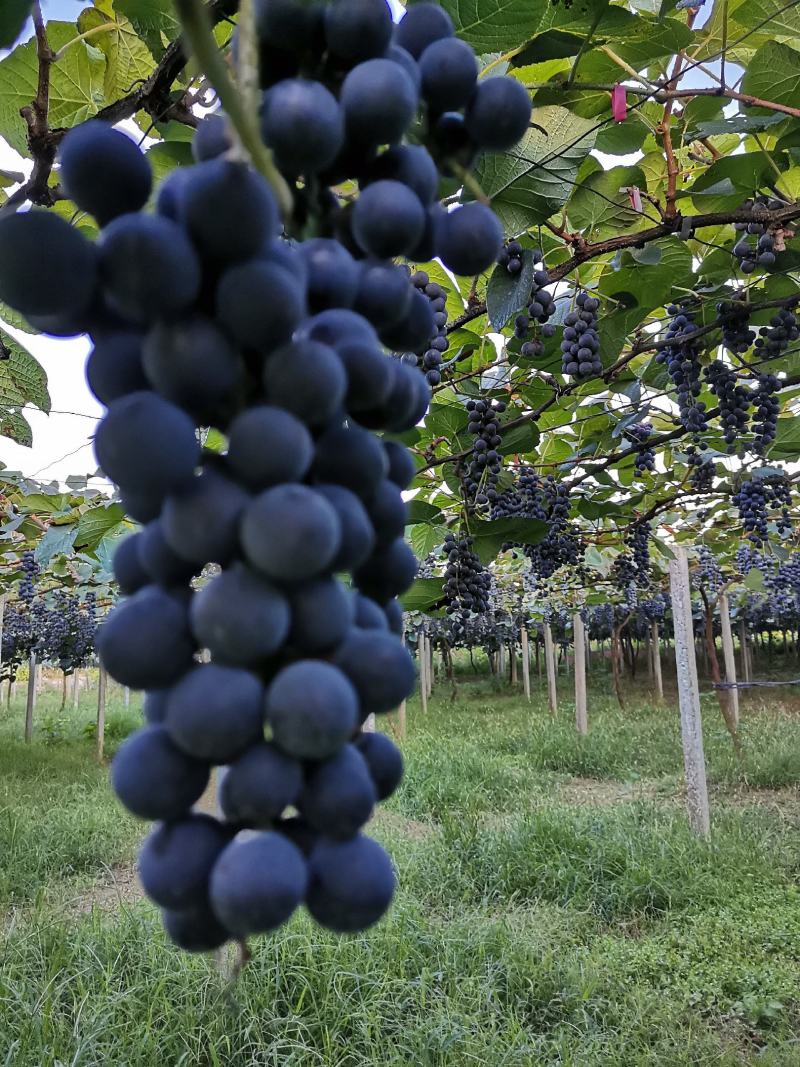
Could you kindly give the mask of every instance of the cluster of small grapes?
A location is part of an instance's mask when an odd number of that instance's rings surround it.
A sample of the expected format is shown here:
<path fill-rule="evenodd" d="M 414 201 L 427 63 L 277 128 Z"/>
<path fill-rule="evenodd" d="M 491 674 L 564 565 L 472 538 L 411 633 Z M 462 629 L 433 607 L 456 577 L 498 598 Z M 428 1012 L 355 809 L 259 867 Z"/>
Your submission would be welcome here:
<path fill-rule="evenodd" d="M 636 519 L 630 527 L 625 536 L 625 543 L 632 553 L 632 558 L 636 571 L 636 582 L 638 587 L 647 588 L 650 583 L 650 556 L 649 543 L 651 532 L 650 523 L 643 519 Z"/>
<path fill-rule="evenodd" d="M 747 543 L 743 543 L 736 551 L 735 555 L 736 567 L 739 574 L 745 576 L 753 569 L 761 571 L 766 573 L 769 569 L 770 565 L 766 557 L 751 544 Z"/>
<path fill-rule="evenodd" d="M 694 583 L 698 588 L 702 587 L 706 593 L 715 596 L 723 585 L 723 577 L 722 572 L 715 558 L 707 546 L 701 545 L 698 550 L 697 565 L 693 575 Z"/>
<path fill-rule="evenodd" d="M 635 611 L 638 603 L 637 567 L 629 551 L 624 551 L 615 558 L 612 567 L 612 575 L 615 583 L 623 598 L 625 604 L 630 611 Z"/>
<path fill-rule="evenodd" d="M 591 607 L 588 618 L 588 630 L 590 638 L 596 640 L 607 640 L 611 635 L 613 630 L 615 618 L 614 606 L 609 602 Z"/>
<path fill-rule="evenodd" d="M 722 342 L 726 349 L 734 354 L 742 354 L 748 351 L 756 337 L 755 332 L 749 326 L 750 310 L 747 304 L 741 302 L 733 303 L 724 301 L 717 304 L 717 310 L 722 331 Z"/>
<path fill-rule="evenodd" d="M 690 466 L 698 462 L 696 451 L 698 446 L 703 447 L 699 436 L 707 427 L 706 404 L 698 399 L 701 389 L 700 343 L 694 336 L 697 329 L 692 313 L 675 305 L 671 305 L 666 309 L 671 317 L 665 338 L 669 343 L 657 353 L 656 362 L 666 364 L 668 373 L 676 389 L 680 420 L 685 429 L 690 433 L 692 442 L 687 448 Z"/>
<path fill-rule="evenodd" d="M 662 594 L 657 594 L 656 596 L 641 600 L 638 605 L 638 613 L 643 622 L 648 625 L 654 622 L 663 622 L 666 615 L 667 605 L 667 598 Z"/>
<path fill-rule="evenodd" d="M 468 400 L 465 407 L 469 414 L 468 431 L 473 437 L 473 453 L 465 474 L 464 487 L 467 499 L 480 507 L 489 504 L 494 504 L 497 498 L 497 483 L 502 465 L 502 461 L 497 449 L 501 443 L 498 416 L 506 410 L 506 402 L 498 400 Z"/>
<path fill-rule="evenodd" d="M 777 433 L 777 420 L 780 409 L 780 403 L 777 397 L 780 387 L 780 381 L 776 376 L 770 373 L 761 373 L 756 376 L 756 388 L 752 398 L 753 405 L 752 428 L 754 434 L 753 449 L 759 456 L 764 456 L 769 445 L 775 440 Z"/>
<path fill-rule="evenodd" d="M 531 359 L 540 357 L 544 350 L 543 338 L 551 338 L 555 333 L 556 327 L 548 321 L 555 311 L 555 299 L 547 287 L 550 283 L 549 275 L 542 258 L 540 249 L 534 249 L 531 253 L 535 264 L 540 265 L 533 273 L 532 283 L 526 311 L 515 318 L 514 336 L 523 342 L 520 350 L 522 357 Z M 538 329 L 535 335 L 529 338 L 530 329 L 533 324 L 538 324 Z"/>
<path fill-rule="evenodd" d="M 747 223 L 741 222 L 734 223 L 734 231 L 744 234 L 733 247 L 734 256 L 739 260 L 741 272 L 748 275 L 754 272 L 757 265 L 767 267 L 774 265 L 776 258 L 774 249 L 775 243 L 773 235 L 768 232 L 765 223 L 757 221 Z M 750 211 L 761 208 L 765 211 L 777 210 L 787 205 L 781 200 L 763 195 L 753 199 L 747 199 L 741 209 Z M 749 237 L 757 237 L 755 244 L 750 243 Z"/>
<path fill-rule="evenodd" d="M 543 520 L 547 520 L 547 507 L 541 479 L 531 467 L 523 465 L 517 469 L 514 483 L 499 493 L 492 509 L 491 518 L 496 519 L 519 517 Z"/>
<path fill-rule="evenodd" d="M 703 494 L 710 493 L 714 486 L 715 468 L 714 462 L 710 459 L 706 459 L 691 464 L 690 485 L 694 493 Z"/>
<path fill-rule="evenodd" d="M 655 451 L 647 443 L 652 434 L 652 425 L 648 423 L 636 423 L 627 428 L 626 435 L 631 442 L 638 447 L 634 460 L 634 469 L 637 474 L 655 471 Z"/>
<path fill-rule="evenodd" d="M 392 863 L 378 844 L 360 833 L 376 802 L 393 792 L 403 771 L 400 754 L 384 735 L 359 733 L 368 715 L 393 709 L 414 688 L 414 664 L 400 639 L 402 613 L 396 597 L 412 583 L 417 564 L 403 537 L 407 511 L 401 494 L 415 474 L 407 449 L 372 432 L 410 430 L 427 410 L 430 393 L 425 377 L 381 351 L 417 352 L 435 332 L 431 302 L 392 258 L 439 259 L 455 274 L 476 275 L 497 260 L 503 229 L 487 205 L 471 202 L 448 212 L 435 203 L 439 173 L 467 165 L 476 152 L 511 148 L 530 124 L 530 94 L 512 77 L 477 80 L 477 61 L 442 7 L 417 3 L 395 27 L 387 0 L 342 0 L 327 7 L 294 0 L 260 0 L 258 11 L 263 99 L 260 127 L 295 201 L 291 233 L 307 227 L 320 235 L 297 244 L 281 239 L 276 199 L 267 183 L 237 156 L 227 121 L 220 114 L 204 121 L 194 143 L 195 166 L 175 169 L 158 190 L 154 215 L 143 212 L 153 185 L 148 161 L 127 137 L 95 120 L 77 127 L 62 140 L 59 177 L 65 193 L 103 227 L 96 246 L 57 214 L 34 210 L 0 220 L 0 298 L 43 329 L 63 335 L 90 332 L 95 343 L 87 371 L 92 390 L 109 407 L 94 439 L 100 466 L 119 485 L 128 513 L 146 526 L 121 544 L 114 569 L 127 600 L 114 609 L 98 635 L 99 654 L 110 675 L 126 686 L 145 689 L 147 726 L 125 742 L 112 765 L 112 783 L 126 807 L 141 818 L 162 820 L 141 851 L 140 875 L 173 940 L 188 950 L 205 950 L 280 926 L 302 901 L 320 924 L 340 932 L 364 929 L 383 915 L 395 890 Z M 221 820 L 191 812 L 215 765 L 230 765 L 220 788 Z M 222 456 L 200 450 L 196 430 L 209 425 L 224 432 L 228 449 Z M 346 179 L 359 181 L 359 196 L 343 208 L 329 186 Z M 422 104 L 425 147 L 402 143 Z M 191 582 L 210 562 L 222 568 L 197 592 Z M 350 572 L 356 593 L 334 576 Z"/>
<path fill-rule="evenodd" d="M 782 308 L 771 318 L 768 327 L 760 332 L 756 338 L 754 347 L 756 355 L 763 361 L 778 358 L 788 347 L 790 343 L 800 338 L 800 331 L 796 315 L 791 309 Z"/>
<path fill-rule="evenodd" d="M 562 373 L 569 376 L 584 378 L 600 376 L 603 370 L 600 355 L 600 341 L 598 333 L 598 318 L 599 300 L 590 296 L 585 292 L 579 292 L 575 300 L 578 310 L 568 313 L 564 320 L 565 326 L 561 345 L 562 357 Z"/>
<path fill-rule="evenodd" d="M 768 479 L 754 477 L 743 481 L 732 499 L 739 512 L 746 536 L 756 545 L 763 545 L 768 539 L 769 534 L 768 525 L 770 511 L 780 513 L 776 520 L 776 527 L 779 533 L 787 533 L 791 528 L 791 521 L 789 511 L 791 504 L 791 495 L 788 481 L 784 479 Z"/>
<path fill-rule="evenodd" d="M 446 603 L 446 612 L 450 615 L 469 612 L 484 613 L 489 609 L 489 596 L 491 588 L 491 577 L 472 548 L 474 538 L 468 537 L 457 539 L 451 532 L 445 536 L 443 551 L 447 559 L 443 591 Z"/>
<path fill-rule="evenodd" d="M 505 243 L 498 256 L 497 263 L 505 268 L 510 275 L 515 276 L 521 272 L 523 264 L 523 252 L 522 245 L 517 240 L 512 240 Z"/>
<path fill-rule="evenodd" d="M 435 282 L 431 282 L 427 272 L 417 271 L 411 277 L 412 284 L 417 291 L 423 293 L 429 301 L 433 317 L 434 331 L 427 341 L 426 348 L 422 354 L 422 369 L 430 385 L 435 386 L 441 383 L 441 374 L 440 370 L 443 354 L 449 347 L 446 331 L 447 316 L 446 305 L 446 293 L 443 287 Z M 420 361 L 414 355 L 417 366 Z"/>
<path fill-rule="evenodd" d="M 95 593 L 89 592 L 84 602 L 77 594 L 68 595 L 62 590 L 57 590 L 53 597 L 53 604 L 47 608 L 37 651 L 50 662 L 67 672 L 86 665 L 93 652 L 96 629 L 96 606 Z"/>
<path fill-rule="evenodd" d="M 579 568 L 583 557 L 585 546 L 579 527 L 570 521 L 571 504 L 568 486 L 556 481 L 552 475 L 548 475 L 542 482 L 545 518 L 548 528 L 545 538 L 536 545 L 525 546 L 525 554 L 529 558 L 532 572 L 540 582 L 546 581 L 564 566 Z"/>
<path fill-rule="evenodd" d="M 27 549 L 22 555 L 22 566 L 23 576 L 20 582 L 18 592 L 21 600 L 28 605 L 32 605 L 35 595 L 35 583 L 40 570 L 33 551 Z"/>
<path fill-rule="evenodd" d="M 723 436 L 729 454 L 733 454 L 737 447 L 736 442 L 747 428 L 750 404 L 752 399 L 750 391 L 744 386 L 739 384 L 736 372 L 719 360 L 715 360 L 704 371 L 711 392 L 717 396 Z"/>

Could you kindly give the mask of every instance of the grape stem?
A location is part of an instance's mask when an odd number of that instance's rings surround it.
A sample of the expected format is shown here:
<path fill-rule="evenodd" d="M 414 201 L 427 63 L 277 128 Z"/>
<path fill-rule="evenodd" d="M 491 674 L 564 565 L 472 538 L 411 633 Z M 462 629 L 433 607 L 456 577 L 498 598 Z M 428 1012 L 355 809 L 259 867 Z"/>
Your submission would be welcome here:
<path fill-rule="evenodd" d="M 272 154 L 262 142 L 254 112 L 248 109 L 232 81 L 213 35 L 211 22 L 206 8 L 201 0 L 175 0 L 175 5 L 181 24 L 185 41 L 201 70 L 215 90 L 228 118 L 256 168 L 273 188 L 283 219 L 290 218 L 292 210 L 292 195 L 289 187 L 275 165 Z"/>

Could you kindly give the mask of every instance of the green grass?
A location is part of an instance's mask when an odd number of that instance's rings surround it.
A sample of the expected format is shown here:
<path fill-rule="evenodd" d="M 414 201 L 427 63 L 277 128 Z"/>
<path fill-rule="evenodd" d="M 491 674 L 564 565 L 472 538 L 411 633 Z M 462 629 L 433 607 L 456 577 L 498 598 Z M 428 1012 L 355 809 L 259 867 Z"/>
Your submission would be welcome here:
<path fill-rule="evenodd" d="M 625 713 L 616 708 L 601 677 L 590 697 L 590 735 L 575 737 L 566 700 L 556 722 L 547 715 L 538 691 L 533 706 L 487 679 L 460 683 L 456 702 L 440 687 L 426 717 L 410 702 L 406 782 L 373 827 L 398 864 L 400 890 L 390 918 L 363 936 L 339 939 L 322 933 L 301 915 L 275 936 L 256 941 L 254 958 L 234 988 L 214 959 L 184 957 L 166 944 L 154 909 L 144 901 L 88 911 L 64 906 L 58 893 L 78 880 L 91 901 L 90 876 L 129 859 L 142 828 L 125 817 L 109 794 L 85 732 L 94 715 L 91 697 L 65 716 L 55 739 L 40 729 L 32 747 L 21 744 L 19 708 L 0 720 L 0 905 L 15 905 L 0 961 L 0 1065 L 31 1067 L 72 1064 L 323 1067 L 599 1067 L 796 1066 L 800 1059 L 800 800 L 800 717 L 786 700 L 772 706 L 744 701 L 742 760 L 734 757 L 715 704 L 704 704 L 709 777 L 713 784 L 713 842 L 697 841 L 688 830 L 681 801 L 681 753 L 676 708 L 655 706 L 633 690 Z M 117 740 L 136 723 L 136 711 L 123 709 L 116 698 L 108 717 Z M 40 722 L 50 713 L 43 697 Z"/>

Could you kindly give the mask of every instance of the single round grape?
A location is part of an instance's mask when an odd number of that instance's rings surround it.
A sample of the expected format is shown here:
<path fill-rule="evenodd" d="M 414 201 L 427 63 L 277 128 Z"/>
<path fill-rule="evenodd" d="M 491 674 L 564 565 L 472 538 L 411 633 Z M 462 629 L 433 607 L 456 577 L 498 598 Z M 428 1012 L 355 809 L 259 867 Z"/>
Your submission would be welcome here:
<path fill-rule="evenodd" d="M 389 463 L 387 477 L 402 489 L 406 489 L 411 485 L 416 473 L 416 466 L 410 450 L 398 442 L 384 439 L 383 446 Z"/>
<path fill-rule="evenodd" d="M 288 919 L 304 897 L 307 886 L 306 862 L 300 850 L 285 837 L 269 831 L 248 839 L 237 838 L 227 846 L 218 859 L 211 874 L 209 898 L 214 914 L 229 932 L 240 939 L 277 928 Z"/>
<path fill-rule="evenodd" d="M 175 553 L 198 568 L 209 563 L 227 564 L 238 550 L 238 526 L 241 515 L 250 498 L 248 493 L 213 465 L 206 465 L 202 472 L 165 500 L 161 520 L 164 536 Z"/>
<path fill-rule="evenodd" d="M 402 67 L 388 59 L 376 58 L 359 64 L 348 73 L 341 87 L 340 100 L 348 133 L 359 143 L 377 145 L 398 142 L 414 117 L 418 100 L 417 91 L 412 80 Z"/>
<path fill-rule="evenodd" d="M 317 341 L 301 338 L 278 348 L 263 365 L 263 380 L 267 401 L 289 412 L 312 427 L 325 424 L 339 412 L 346 395 L 348 385 L 346 372 L 341 360 L 334 349 Z"/>
<path fill-rule="evenodd" d="M 444 264 L 457 275 L 474 276 L 485 270 L 495 262 L 502 247 L 503 234 L 501 225 L 491 209 L 480 203 L 475 202 L 462 205 L 441 217 L 436 231 L 437 251 Z"/>
<path fill-rule="evenodd" d="M 207 814 L 193 814 L 159 825 L 148 837 L 140 850 L 137 867 L 142 885 L 149 898 L 163 908 L 184 910 L 206 904 L 211 871 L 220 853 L 230 839 L 230 833 L 216 820 Z"/>
<path fill-rule="evenodd" d="M 279 168 L 290 175 L 313 174 L 324 169 L 334 161 L 344 141 L 344 125 L 342 113 L 335 97 L 320 82 L 296 78 L 277 82 L 266 94 L 262 112 L 261 127 L 264 141 L 272 150 Z"/>
<path fill-rule="evenodd" d="M 355 424 L 346 427 L 333 425 L 318 437 L 312 473 L 315 479 L 321 482 L 343 485 L 364 498 L 371 497 L 386 472 L 387 460 L 380 441 L 373 435 Z"/>
<path fill-rule="evenodd" d="M 218 949 L 228 941 L 230 936 L 228 932 L 219 922 L 208 905 L 184 910 L 163 910 L 162 919 L 166 933 L 176 946 L 187 952 L 209 952 Z"/>
<path fill-rule="evenodd" d="M 298 801 L 298 807 L 302 815 L 315 830 L 333 838 L 350 838 L 361 829 L 371 816 L 377 799 L 376 791 L 364 758 L 353 745 L 347 744 L 332 756 L 309 770 L 304 787 Z"/>
<path fill-rule="evenodd" d="M 178 408 L 153 393 L 142 391 L 133 393 L 112 402 L 95 435 L 95 453 L 103 471 L 126 491 L 153 499 L 179 487 L 191 478 L 200 454 L 192 420 Z"/>
<path fill-rule="evenodd" d="M 150 388 L 143 368 L 142 359 L 143 335 L 137 331 L 127 330 L 112 332 L 97 340 L 87 362 L 86 369 L 87 382 L 95 397 L 107 405 L 126 394 Z"/>
<path fill-rule="evenodd" d="M 385 0 L 336 0 L 333 4 L 325 9 L 325 39 L 329 50 L 334 56 L 350 61 L 361 61 L 381 55 L 390 43 L 393 25 L 390 7 Z"/>
<path fill-rule="evenodd" d="M 214 113 L 206 116 L 197 126 L 192 142 L 192 154 L 195 161 L 199 163 L 210 159 L 214 159 L 230 151 L 234 144 L 234 136 L 232 128 L 226 116 L 220 113 Z"/>
<path fill-rule="evenodd" d="M 119 216 L 103 230 L 98 245 L 100 279 L 106 298 L 114 309 L 130 321 L 145 324 L 161 316 L 175 315 L 192 305 L 199 294 L 201 278 L 200 262 L 195 251 L 183 230 L 174 222 L 164 216 L 136 213 Z"/>
<path fill-rule="evenodd" d="M 263 739 L 263 687 L 257 675 L 241 668 L 209 663 L 196 665 L 172 688 L 168 697 L 165 725 L 174 744 L 189 756 L 212 763 L 222 765 L 238 757 L 251 745 Z"/>
<path fill-rule="evenodd" d="M 288 483 L 265 490 L 254 498 L 243 514 L 240 532 L 242 548 L 249 562 L 266 577 L 283 582 L 305 581 L 319 575 L 329 567 L 340 547 L 341 529 L 336 511 L 325 498 L 307 486 Z"/>
<path fill-rule="evenodd" d="M 383 609 L 372 599 L 357 592 L 353 597 L 355 606 L 355 625 L 361 629 L 369 629 L 388 630 L 388 623 Z"/>
<path fill-rule="evenodd" d="M 364 930 L 379 920 L 387 910 L 394 894 L 395 876 L 390 859 L 380 845 L 361 833 L 347 842 L 323 838 L 312 851 L 309 861 L 309 880 L 306 898 L 307 907 L 316 921 L 328 929 L 343 933 Z"/>
<path fill-rule="evenodd" d="M 375 544 L 375 534 L 363 503 L 352 491 L 340 485 L 323 483 L 315 485 L 315 490 L 332 505 L 339 518 L 341 533 L 341 543 L 336 556 L 330 566 L 333 572 L 351 571 L 368 558 Z"/>
<path fill-rule="evenodd" d="M 191 630 L 200 646 L 209 649 L 215 661 L 234 665 L 255 667 L 276 653 L 288 635 L 290 623 L 289 605 L 283 594 L 244 565 L 237 564 L 213 578 L 194 595 L 190 609 Z"/>
<path fill-rule="evenodd" d="M 350 593 L 336 578 L 321 578 L 305 584 L 292 591 L 290 601 L 292 622 L 289 639 L 291 645 L 305 655 L 313 655 L 330 651 L 343 640 L 354 620 L 353 600 Z"/>
<path fill-rule="evenodd" d="M 130 596 L 149 583 L 151 579 L 144 567 L 140 555 L 141 533 L 133 533 L 120 542 L 114 552 L 113 563 L 114 577 L 123 595 Z"/>
<path fill-rule="evenodd" d="M 82 209 L 95 217 L 100 225 L 104 226 L 118 216 L 143 209 L 149 197 L 152 185 L 152 175 L 148 160 L 135 143 L 122 132 L 99 120 L 92 120 L 71 128 L 62 140 L 59 151 L 60 166 L 59 176 L 66 195 Z"/>
<path fill-rule="evenodd" d="M 95 296 L 98 279 L 97 255 L 94 246 L 63 219 L 48 211 L 32 210 L 0 218 L 0 300 L 26 315 L 76 315 L 87 309 Z"/>
<path fill-rule="evenodd" d="M 347 308 L 353 305 L 357 291 L 360 273 L 358 264 L 340 243 L 331 239 L 317 238 L 303 243 L 300 247 L 308 269 L 308 300 L 311 311 L 321 311 L 327 308 Z"/>
<path fill-rule="evenodd" d="M 422 94 L 429 106 L 436 112 L 459 110 L 468 103 L 476 85 L 478 67 L 474 52 L 470 46 L 456 37 L 447 37 L 431 43 L 418 59 L 422 82 Z"/>
<path fill-rule="evenodd" d="M 359 720 L 357 692 L 343 672 L 331 664 L 317 660 L 300 660 L 279 671 L 268 688 L 265 705 L 267 721 L 272 728 L 274 742 L 284 753 L 299 759 L 324 759 L 334 754 L 351 736 Z"/>
<path fill-rule="evenodd" d="M 427 47 L 435 41 L 453 36 L 455 32 L 452 20 L 445 10 L 437 4 L 423 1 L 408 8 L 395 29 L 395 44 L 405 49 L 414 59 L 419 59 Z"/>
<path fill-rule="evenodd" d="M 193 168 L 181 191 L 181 219 L 202 256 L 213 261 L 225 263 L 248 259 L 256 254 L 278 230 L 278 210 L 273 194 L 266 180 L 245 164 L 220 158 L 208 161 Z"/>
<path fill-rule="evenodd" d="M 348 677 L 357 691 L 360 703 L 362 722 L 370 713 L 383 713 L 395 709 L 413 690 L 416 680 L 414 664 L 408 651 L 395 635 L 374 630 L 365 631 L 354 627 L 337 650 L 334 661 Z"/>
<path fill-rule="evenodd" d="M 417 573 L 418 563 L 411 548 L 401 536 L 386 544 L 380 544 L 369 559 L 354 573 L 354 580 L 357 588 L 365 594 L 382 603 L 402 593 L 411 586 Z"/>
<path fill-rule="evenodd" d="M 356 202 L 353 214 L 353 231 L 357 242 L 364 251 L 381 259 L 411 253 L 423 234 L 425 222 L 425 212 L 419 199 L 409 187 L 397 181 L 381 180 L 368 185 L 361 193 Z"/>
<path fill-rule="evenodd" d="M 110 675 L 121 684 L 136 689 L 159 689 L 175 683 L 191 666 L 195 647 L 189 629 L 186 607 L 178 599 L 157 586 L 146 586 L 111 611 L 99 628 L 96 641 L 99 657 Z"/>
<path fill-rule="evenodd" d="M 465 112 L 466 128 L 473 139 L 481 148 L 497 151 L 510 150 L 522 138 L 529 126 L 531 114 L 531 103 L 529 90 L 514 78 L 504 76 L 484 79 L 478 84 Z"/>
<path fill-rule="evenodd" d="M 232 824 L 256 828 L 269 828 L 288 806 L 295 805 L 303 786 L 302 764 L 283 753 L 271 743 L 263 742 L 252 746 L 229 766 L 220 784 L 219 802 L 226 819 Z"/>
<path fill-rule="evenodd" d="M 190 581 L 198 567 L 176 553 L 166 539 L 162 520 L 160 517 L 148 523 L 142 531 L 139 546 L 139 557 L 143 567 L 151 581 L 165 587 L 185 585 Z"/>
<path fill-rule="evenodd" d="M 256 259 L 233 265 L 220 277 L 215 296 L 216 318 L 241 347 L 267 352 L 289 340 L 305 314 L 305 295 L 294 277 L 281 267 L 263 260 Z"/>
<path fill-rule="evenodd" d="M 111 765 L 111 780 L 113 788 L 123 805 L 134 815 L 147 820 L 174 820 L 186 815 L 205 790 L 210 775 L 207 765 L 185 755 L 171 742 L 165 728 L 160 725 L 150 725 L 129 736 L 120 747 Z"/>
<path fill-rule="evenodd" d="M 298 418 L 281 408 L 265 404 L 245 409 L 228 427 L 228 466 L 237 479 L 253 490 L 260 490 L 279 483 L 302 480 L 310 467 L 313 456 L 313 440 L 307 428 Z"/>
<path fill-rule="evenodd" d="M 438 174 L 436 166 L 427 149 L 418 145 L 403 144 L 392 146 L 376 157 L 369 167 L 367 173 L 367 181 L 393 180 L 405 184 L 415 193 L 423 205 L 427 206 L 434 202 L 438 187 Z"/>
<path fill-rule="evenodd" d="M 372 497 L 367 503 L 367 510 L 375 531 L 378 544 L 387 544 L 403 536 L 407 520 L 407 507 L 399 487 L 387 477 L 379 483 Z"/>
<path fill-rule="evenodd" d="M 355 746 L 365 760 L 379 800 L 384 800 L 393 794 L 402 779 L 404 767 L 403 758 L 399 749 L 385 734 L 374 732 L 361 732 L 355 742 Z"/>

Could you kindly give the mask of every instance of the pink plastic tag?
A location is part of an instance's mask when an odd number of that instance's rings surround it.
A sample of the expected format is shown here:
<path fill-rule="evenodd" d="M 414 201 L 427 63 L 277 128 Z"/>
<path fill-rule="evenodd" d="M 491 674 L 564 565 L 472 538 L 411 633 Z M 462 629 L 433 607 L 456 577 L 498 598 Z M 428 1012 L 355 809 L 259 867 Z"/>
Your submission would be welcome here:
<path fill-rule="evenodd" d="M 614 86 L 611 95 L 611 106 L 613 119 L 617 122 L 621 122 L 626 119 L 627 111 L 626 95 L 625 86 L 618 84 Z"/>

